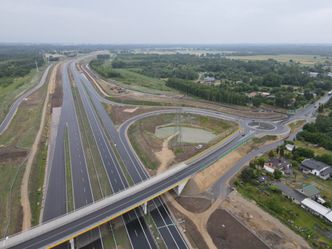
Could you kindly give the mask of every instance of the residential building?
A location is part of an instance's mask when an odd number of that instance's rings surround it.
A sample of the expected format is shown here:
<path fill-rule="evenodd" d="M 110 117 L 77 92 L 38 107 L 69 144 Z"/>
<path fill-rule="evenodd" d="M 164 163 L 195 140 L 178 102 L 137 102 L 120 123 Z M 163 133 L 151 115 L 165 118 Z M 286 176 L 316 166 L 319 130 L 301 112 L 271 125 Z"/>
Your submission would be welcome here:
<path fill-rule="evenodd" d="M 309 198 L 314 199 L 318 198 L 320 196 L 320 192 L 316 187 L 315 185 L 311 184 L 305 184 L 307 185 L 303 185 L 302 188 L 298 189 L 298 191 L 304 195 Z"/>
<path fill-rule="evenodd" d="M 330 166 L 322 162 L 312 159 L 304 159 L 306 160 L 302 161 L 300 168 L 304 173 L 310 173 L 321 178 L 322 179 L 326 180 L 327 179 L 331 176 L 332 173 L 330 168 L 331 168 Z"/>
<path fill-rule="evenodd" d="M 319 73 L 317 72 L 309 72 L 309 77 L 316 78 L 317 77 Z"/>
<path fill-rule="evenodd" d="M 314 214 L 320 217 L 325 219 L 329 222 L 332 223 L 332 210 L 320 204 L 309 198 L 305 198 L 302 202 L 301 200 L 301 206 L 309 211 Z"/>
<path fill-rule="evenodd" d="M 216 77 L 210 77 L 208 76 L 203 79 L 204 83 L 210 85 L 214 84 L 216 79 L 214 78 Z"/>
<path fill-rule="evenodd" d="M 286 144 L 285 146 L 286 150 L 290 151 L 291 152 L 295 149 L 295 145 L 293 144 Z"/>
<path fill-rule="evenodd" d="M 270 158 L 267 162 L 264 163 L 263 169 L 270 173 L 275 173 L 273 172 L 277 169 L 284 173 L 282 174 L 286 174 L 288 175 L 292 173 L 291 164 L 288 160 L 282 157 L 280 158 L 272 157 L 274 158 Z"/>
<path fill-rule="evenodd" d="M 283 195 L 292 200 L 294 203 L 299 204 L 307 197 L 305 195 L 295 190 L 280 182 L 276 182 L 272 184 L 277 187 L 281 191 Z"/>

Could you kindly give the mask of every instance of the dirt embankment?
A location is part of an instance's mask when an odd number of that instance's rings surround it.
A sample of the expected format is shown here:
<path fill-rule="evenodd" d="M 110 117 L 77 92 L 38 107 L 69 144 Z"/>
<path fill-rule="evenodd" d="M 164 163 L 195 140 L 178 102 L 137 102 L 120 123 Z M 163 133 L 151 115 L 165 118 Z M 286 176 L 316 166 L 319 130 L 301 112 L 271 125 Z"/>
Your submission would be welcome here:
<path fill-rule="evenodd" d="M 107 112 L 110 114 L 111 118 L 115 125 L 119 125 L 121 124 L 130 118 L 144 113 L 153 111 L 160 110 L 160 108 L 150 107 L 139 107 L 121 106 L 117 106 L 105 105 Z"/>
<path fill-rule="evenodd" d="M 221 159 L 217 161 L 202 171 L 198 173 L 188 182 L 188 186 L 185 188 L 184 193 L 186 195 L 195 196 L 205 192 L 217 182 L 220 178 L 222 176 L 236 163 L 243 157 L 251 151 L 259 146 L 263 146 L 276 141 L 277 137 L 264 137 L 259 139 L 255 139 L 247 144 L 243 145 L 237 149 L 233 151 Z"/>
<path fill-rule="evenodd" d="M 61 70 L 58 70 L 58 66 L 55 66 L 54 71 L 56 73 L 52 73 L 51 79 L 49 79 L 53 82 L 54 82 L 51 86 L 49 90 L 51 94 L 51 108 L 55 107 L 59 107 L 62 106 L 63 98 L 63 93 L 61 75 Z"/>
<path fill-rule="evenodd" d="M 205 197 L 186 197 L 180 196 L 182 197 L 176 197 L 175 199 L 182 207 L 190 212 L 195 213 L 201 213 L 207 210 L 211 207 L 212 203 L 213 202 L 209 199 Z"/>

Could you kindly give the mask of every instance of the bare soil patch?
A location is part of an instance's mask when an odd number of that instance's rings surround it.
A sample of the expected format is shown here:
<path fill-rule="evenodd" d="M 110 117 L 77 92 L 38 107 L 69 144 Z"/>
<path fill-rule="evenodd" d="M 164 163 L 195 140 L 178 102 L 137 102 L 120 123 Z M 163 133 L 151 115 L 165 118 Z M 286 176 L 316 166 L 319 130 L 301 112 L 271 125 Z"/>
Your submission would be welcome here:
<path fill-rule="evenodd" d="M 132 117 L 140 114 L 157 110 L 160 110 L 160 108 L 150 107 L 140 107 L 132 108 L 124 106 L 119 106 L 105 105 L 107 112 L 110 114 L 111 118 L 115 125 L 119 125 L 127 120 Z"/>
<path fill-rule="evenodd" d="M 226 199 L 221 206 L 230 213 L 243 223 L 252 231 L 262 239 L 266 244 L 272 248 L 277 249 L 309 249 L 310 247 L 305 240 L 275 218 L 260 208 L 254 203 L 247 200 L 243 198 L 240 194 L 235 191 L 233 191 Z"/>
<path fill-rule="evenodd" d="M 27 155 L 28 151 L 16 148 L 8 147 L 2 147 L 4 148 L 0 148 L 0 163 L 2 163 L 11 160 L 9 161 L 13 161 L 22 160 Z"/>
<path fill-rule="evenodd" d="M 175 200 L 184 208 L 189 211 L 193 213 L 201 213 L 205 211 L 211 207 L 212 202 L 208 198 L 200 197 L 177 197 Z"/>
<path fill-rule="evenodd" d="M 239 222 L 226 211 L 222 209 L 217 209 L 210 217 L 207 225 L 208 231 L 214 242 L 217 248 L 238 249 L 238 248 L 255 249 L 268 249 L 268 247 L 248 230 Z"/>
<path fill-rule="evenodd" d="M 155 153 L 155 154 L 157 158 L 160 162 L 160 164 L 158 168 L 157 173 L 158 174 L 166 170 L 170 163 L 174 160 L 175 156 L 172 150 L 169 149 L 169 142 L 173 137 L 177 135 L 176 133 L 172 135 L 164 140 L 163 142 L 161 151 Z"/>
<path fill-rule="evenodd" d="M 63 92 L 62 87 L 63 89 L 61 75 L 61 70 L 57 70 L 58 68 L 58 64 L 54 69 L 52 74 L 50 78 L 50 82 L 55 82 L 51 85 L 53 85 L 51 89 L 51 109 L 54 107 L 58 107 L 62 106 L 63 98 Z"/>

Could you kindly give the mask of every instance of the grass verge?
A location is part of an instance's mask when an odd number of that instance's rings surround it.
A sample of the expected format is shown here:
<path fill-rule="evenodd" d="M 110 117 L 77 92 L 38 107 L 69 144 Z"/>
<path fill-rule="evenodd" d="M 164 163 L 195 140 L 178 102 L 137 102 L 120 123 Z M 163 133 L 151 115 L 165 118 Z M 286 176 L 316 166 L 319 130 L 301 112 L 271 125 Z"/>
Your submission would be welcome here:
<path fill-rule="evenodd" d="M 24 157 L 15 155 L 15 150 L 19 149 L 27 154 L 33 143 L 39 128 L 39 124 L 41 120 L 41 115 L 46 94 L 47 86 L 46 84 L 30 96 L 20 106 L 8 129 L 0 136 L 0 152 L 6 151 L 8 154 L 5 158 L 0 156 L 0 179 L 1 183 L 0 190 L 0 230 L 1 234 L 12 234 L 21 230 L 22 222 L 22 209 L 20 201 L 20 188 L 25 166 L 24 161 Z M 31 179 L 38 181 L 43 174 L 43 172 L 39 172 L 36 170 L 31 171 Z M 41 194 L 35 193 L 36 203 L 33 203 L 33 210 L 35 219 L 38 216 L 36 210 L 38 210 L 38 199 Z M 30 190 L 35 191 L 36 189 Z"/>
<path fill-rule="evenodd" d="M 39 220 L 40 216 L 41 206 L 43 195 L 43 188 L 45 173 L 45 167 L 47 159 L 47 155 L 48 147 L 46 141 L 45 127 L 44 129 L 41 142 L 34 162 L 32 166 L 31 172 L 31 176 L 29 179 L 29 195 L 31 210 L 31 225 L 34 226 L 39 224 Z"/>
<path fill-rule="evenodd" d="M 70 212 L 74 210 L 73 188 L 72 181 L 71 162 L 70 156 L 69 139 L 68 133 L 68 129 L 66 126 L 65 130 L 64 149 L 65 160 L 66 178 L 67 202 L 67 212 Z"/>
<path fill-rule="evenodd" d="M 99 153 L 98 148 L 94 139 L 92 131 L 90 127 L 88 118 L 84 110 L 83 104 L 79 95 L 78 89 L 76 87 L 72 87 L 75 105 L 78 116 L 78 120 L 82 136 L 83 144 L 87 161 L 88 173 L 89 173 L 92 189 L 94 195 L 95 201 L 112 194 L 112 192 L 106 171 L 104 167 Z"/>
<path fill-rule="evenodd" d="M 30 73 L 23 77 L 18 77 L 14 79 L 12 83 L 6 86 L 0 86 L 0 120 L 2 121 L 5 116 L 7 113 L 11 105 L 17 97 L 17 96 L 31 88 L 37 83 L 41 76 L 44 70 L 40 70 L 40 72 L 35 71 L 37 70 L 32 70 Z"/>

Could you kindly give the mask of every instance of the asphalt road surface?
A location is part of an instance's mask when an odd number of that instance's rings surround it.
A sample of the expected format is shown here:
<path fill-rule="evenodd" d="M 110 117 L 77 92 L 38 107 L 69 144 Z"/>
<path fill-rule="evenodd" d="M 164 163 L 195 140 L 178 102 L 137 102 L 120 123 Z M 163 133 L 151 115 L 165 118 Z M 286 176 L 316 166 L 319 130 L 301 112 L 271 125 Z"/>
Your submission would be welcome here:
<path fill-rule="evenodd" d="M 59 125 L 57 134 L 53 159 L 48 180 L 46 196 L 43 214 L 43 222 L 57 217 L 66 213 L 68 204 L 66 175 L 64 149 L 65 129 L 67 129 L 70 157 L 72 182 L 74 209 L 80 208 L 92 202 L 93 202 L 93 197 L 83 148 L 81 138 L 75 107 L 68 75 L 68 63 L 65 63 L 62 68 L 63 96 L 63 102 Z M 87 234 L 86 236 L 98 237 L 97 235 Z M 86 238 L 77 238 L 81 241 L 86 241 Z M 102 248 L 101 245 L 97 248 Z M 96 233 L 94 231 L 90 233 Z"/>
<path fill-rule="evenodd" d="M 42 86 L 45 84 L 49 70 L 51 66 L 48 66 L 43 74 L 41 79 L 40 79 L 39 83 L 32 88 L 28 90 L 17 98 L 11 106 L 7 114 L 4 119 L 0 125 L 0 135 L 7 129 L 9 125 L 16 113 L 18 108 L 24 99 L 31 95 L 31 94 L 37 90 Z"/>
<path fill-rule="evenodd" d="M 149 178 L 149 177 L 144 168 L 136 157 L 129 153 L 128 148 L 125 147 L 120 138 L 111 119 L 101 103 L 97 93 L 95 91 L 90 82 L 73 67 L 72 69 L 78 82 L 80 78 L 90 93 L 91 99 L 99 115 L 101 120 L 113 142 L 116 144 L 116 148 L 128 171 L 134 183 L 136 184 Z M 177 226 L 173 220 L 167 207 L 160 197 L 155 200 L 153 200 L 149 206 L 150 213 L 168 249 L 169 248 L 188 248 L 188 247 Z M 141 213 L 139 209 L 134 211 Z M 149 233 L 149 231 L 145 231 L 145 233 Z M 124 177 L 123 182 L 126 181 Z M 133 244 L 135 248 L 135 243 L 133 243 Z M 139 246 L 138 248 L 143 248 Z"/>

